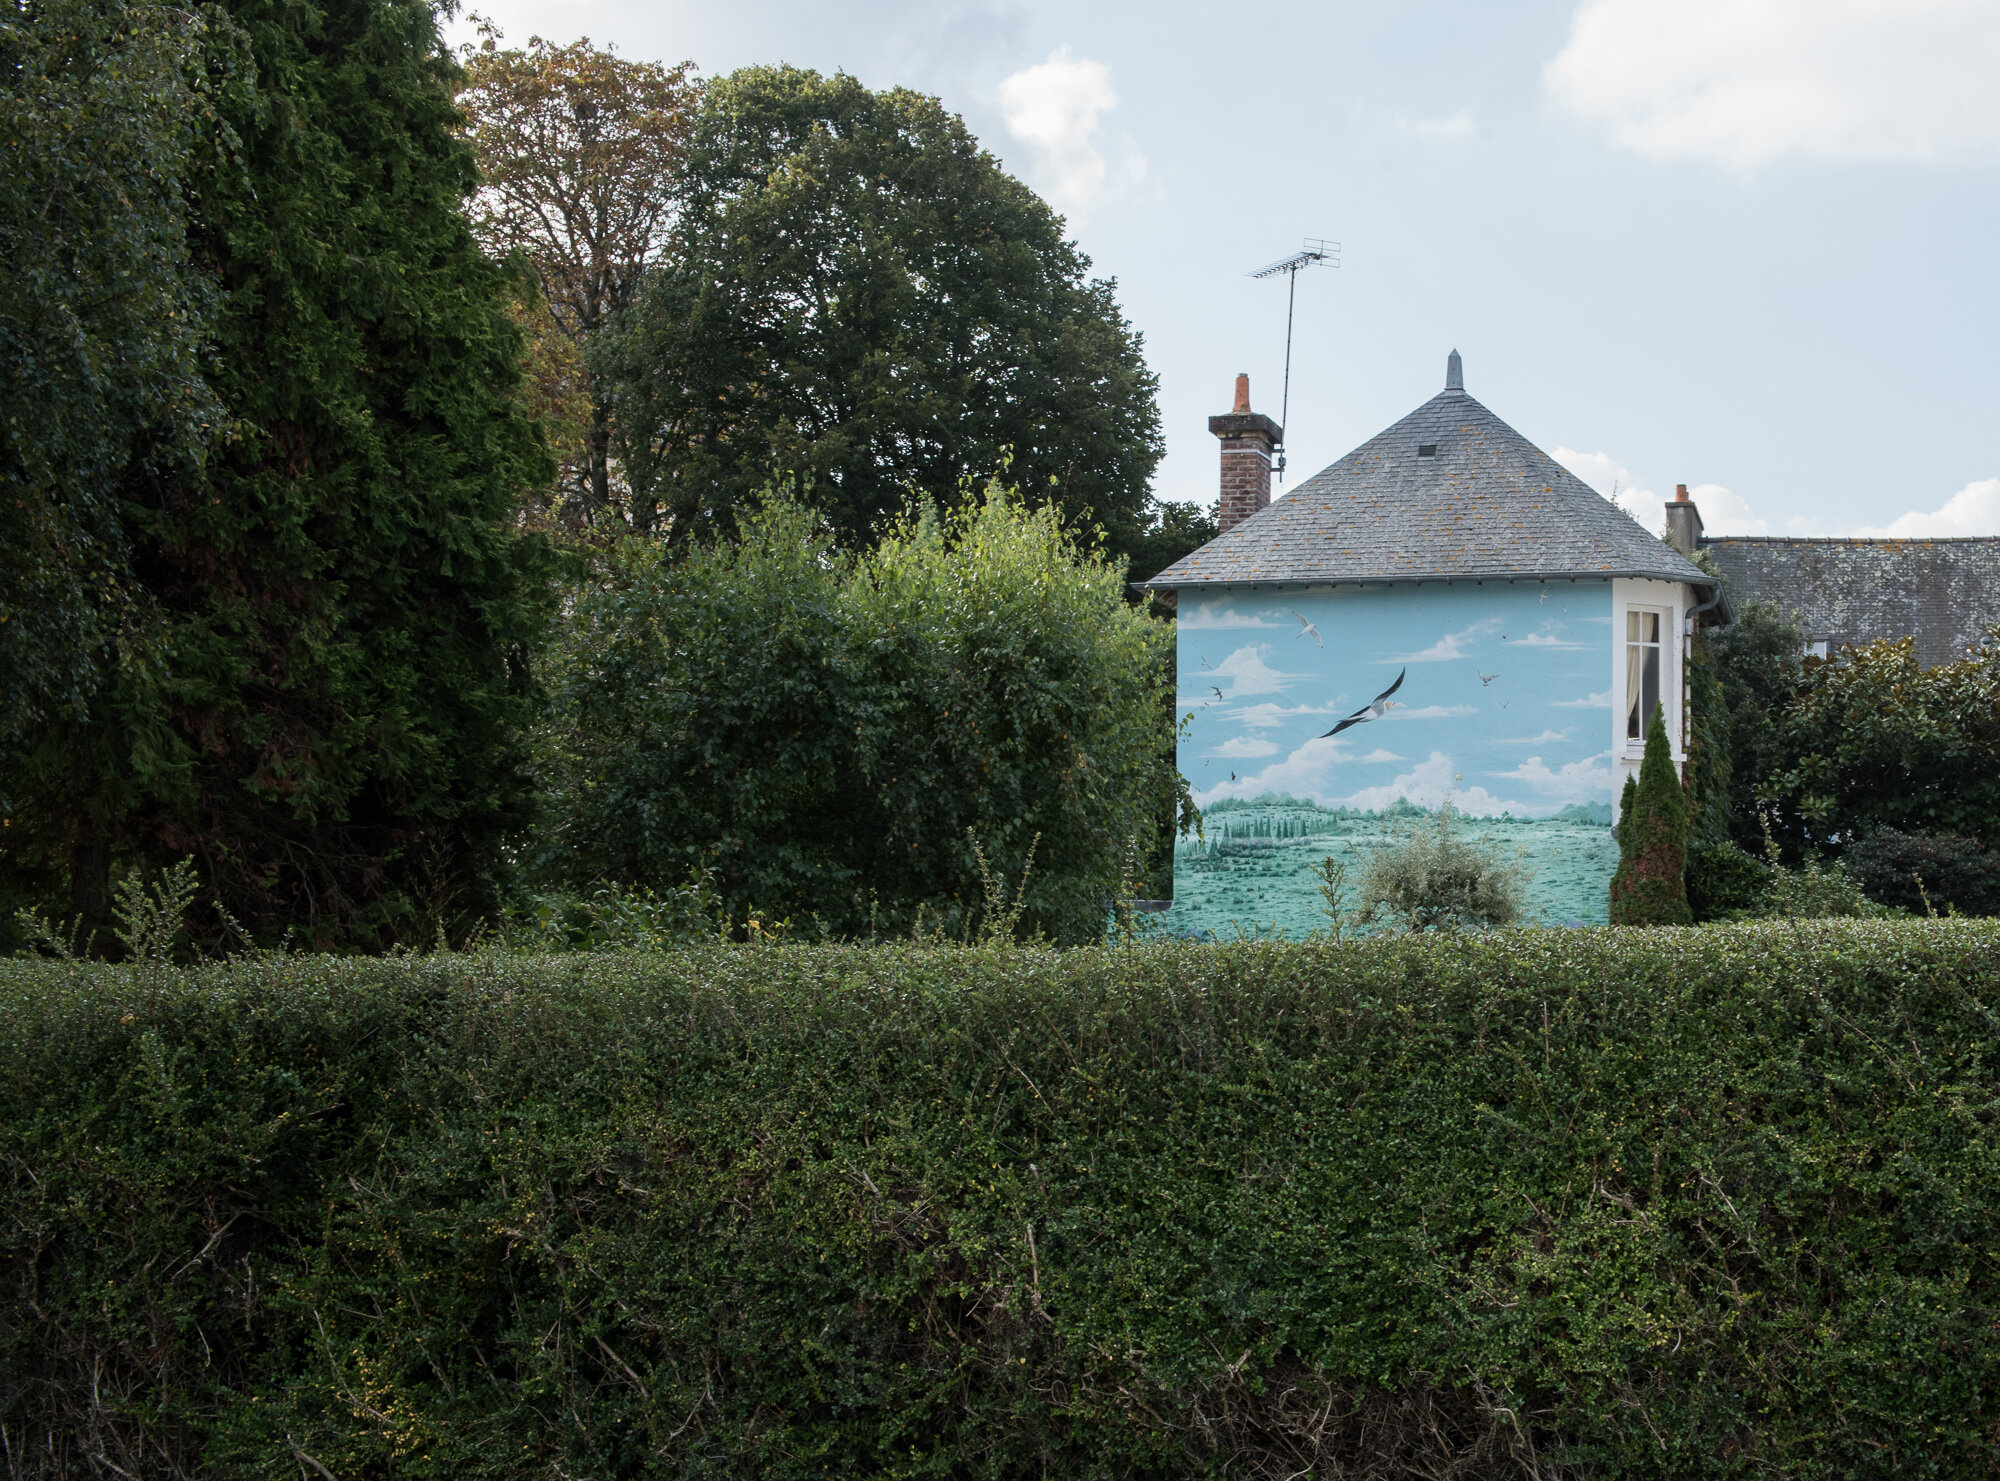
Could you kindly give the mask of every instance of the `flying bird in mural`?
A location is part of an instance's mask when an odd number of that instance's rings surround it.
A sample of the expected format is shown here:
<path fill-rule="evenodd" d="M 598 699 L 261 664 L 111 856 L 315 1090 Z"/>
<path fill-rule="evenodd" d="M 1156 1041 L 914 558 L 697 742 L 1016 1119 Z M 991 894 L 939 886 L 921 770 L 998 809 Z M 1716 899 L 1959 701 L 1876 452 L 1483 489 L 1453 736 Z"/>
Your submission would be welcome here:
<path fill-rule="evenodd" d="M 1490 675 L 1476 671 L 1483 686 L 1488 686 L 1498 677 L 1498 673 Z"/>
<path fill-rule="evenodd" d="M 1317 627 L 1305 617 L 1294 609 L 1290 609 L 1292 614 L 1301 624 L 1301 631 L 1295 637 L 1310 635 L 1318 646 L 1323 647 L 1323 640 Z"/>
<path fill-rule="evenodd" d="M 1226 698 L 1218 686 L 1209 686 L 1211 694 L 1212 692 L 1218 701 L 1222 701 Z"/>
<path fill-rule="evenodd" d="M 1330 738 L 1353 726 L 1380 718 L 1393 704 L 1391 698 L 1401 686 L 1407 673 L 1407 668 L 1399 672 L 1395 681 L 1369 704 L 1339 722 L 1321 738 Z"/>

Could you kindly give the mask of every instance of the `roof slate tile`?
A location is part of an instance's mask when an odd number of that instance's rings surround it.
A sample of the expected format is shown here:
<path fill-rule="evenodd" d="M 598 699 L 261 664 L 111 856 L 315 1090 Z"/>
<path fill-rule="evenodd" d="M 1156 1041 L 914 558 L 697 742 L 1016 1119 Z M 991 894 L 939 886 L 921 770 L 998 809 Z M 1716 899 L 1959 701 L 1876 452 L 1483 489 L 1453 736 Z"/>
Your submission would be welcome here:
<path fill-rule="evenodd" d="M 1449 388 L 1271 505 L 1185 557 L 1146 583 L 1160 589 L 1235 584 L 1285 584 L 1443 579 L 1641 576 L 1712 585 L 1700 569 L 1557 463 L 1471 396 Z M 1417 447 L 1437 443 L 1436 454 L 1418 458 Z"/>

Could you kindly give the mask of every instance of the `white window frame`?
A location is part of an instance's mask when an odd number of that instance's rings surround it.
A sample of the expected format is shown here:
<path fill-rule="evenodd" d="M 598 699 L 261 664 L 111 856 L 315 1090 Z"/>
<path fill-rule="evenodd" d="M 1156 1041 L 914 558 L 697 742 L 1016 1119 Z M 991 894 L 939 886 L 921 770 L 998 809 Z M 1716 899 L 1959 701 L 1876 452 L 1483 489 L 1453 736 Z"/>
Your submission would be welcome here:
<path fill-rule="evenodd" d="M 1620 635 L 1626 687 L 1617 723 L 1621 738 L 1628 753 L 1643 755 L 1650 714 L 1639 717 L 1639 729 L 1635 736 L 1632 727 L 1634 706 L 1637 699 L 1631 691 L 1634 669 L 1632 649 L 1650 647 L 1655 650 L 1657 693 L 1656 702 L 1663 711 L 1669 735 L 1675 735 L 1678 644 L 1673 630 L 1675 614 L 1672 608 L 1633 604 L 1624 609 Z M 1655 623 L 1654 640 L 1648 645 L 1642 637 L 1636 640 L 1631 634 L 1635 619 L 1653 618 Z"/>
<path fill-rule="evenodd" d="M 1628 614 L 1635 611 L 1656 613 L 1661 617 L 1660 699 L 1675 764 L 1685 760 L 1684 675 L 1687 639 L 1683 630 L 1690 601 L 1689 588 L 1681 583 L 1641 578 L 1617 578 L 1613 583 L 1612 622 L 1610 743 L 1620 784 L 1624 775 L 1635 774 L 1644 753 L 1644 736 L 1633 739 L 1626 735 L 1630 698 L 1627 692 L 1627 646 Z"/>

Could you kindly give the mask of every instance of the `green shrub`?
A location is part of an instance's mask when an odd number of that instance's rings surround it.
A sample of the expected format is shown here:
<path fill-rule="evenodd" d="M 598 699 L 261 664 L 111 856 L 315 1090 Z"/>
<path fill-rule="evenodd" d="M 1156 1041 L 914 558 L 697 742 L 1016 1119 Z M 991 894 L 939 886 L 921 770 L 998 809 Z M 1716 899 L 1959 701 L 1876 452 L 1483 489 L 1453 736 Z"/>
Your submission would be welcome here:
<path fill-rule="evenodd" d="M 1732 842 L 1723 840 L 1690 844 L 1687 851 L 1686 884 L 1691 913 L 1697 921 L 1732 919 L 1745 914 L 1756 914 L 1772 884 L 1773 868 L 1769 863 L 1752 855 Z"/>
<path fill-rule="evenodd" d="M 1850 874 L 1871 899 L 1916 913 L 1947 912 L 1986 916 L 2000 914 L 2000 857 L 1989 852 L 1978 840 L 1951 833 L 1909 833 L 1882 827 L 1849 846 L 1842 857 Z"/>
<path fill-rule="evenodd" d="M 1430 933 L 1311 945 L 1033 949 L 713 947 L 664 954 L 253 959 L 192 971 L 52 963 L 0 963 L 0 1429 L 17 1474 L 299 1476 L 1132 1477 L 1366 1474 L 1858 1478 L 1987 1476 L 1999 1463 L 2000 1098 L 1995 1095 L 2000 925 L 1921 920 L 1724 926 L 1697 932 Z"/>
<path fill-rule="evenodd" d="M 1401 841 L 1370 856 L 1359 882 L 1356 921 L 1361 926 L 1383 921 L 1411 931 L 1502 927 L 1518 920 L 1528 877 L 1517 859 L 1503 858 L 1497 843 L 1467 839 L 1455 827 L 1455 811 L 1448 800 L 1432 819 L 1417 819 Z M 1338 925 L 1336 904 L 1340 881 L 1327 874 L 1322 885 L 1329 916 Z"/>
<path fill-rule="evenodd" d="M 1828 861 L 1813 856 L 1796 869 L 1773 866 L 1769 886 L 1754 912 L 1758 916 L 1777 919 L 1814 919 L 1866 917 L 1887 913 L 1878 905 L 1868 899 L 1841 860 Z"/>
<path fill-rule="evenodd" d="M 1640 925 L 1693 924 L 1685 884 L 1687 826 L 1685 796 L 1665 731 L 1662 709 L 1655 708 L 1648 727 L 1644 757 L 1636 789 L 1628 778 L 1618 829 L 1620 861 L 1610 885 L 1610 919 L 1613 924 Z"/>
<path fill-rule="evenodd" d="M 995 486 L 984 502 L 950 517 L 920 510 L 861 556 L 842 554 L 813 512 L 781 501 L 751 519 L 742 541 L 669 556 L 637 542 L 570 603 L 551 656 L 552 706 L 541 737 L 547 815 L 529 871 L 542 890 L 573 894 L 655 887 L 705 871 L 731 918 L 781 919 L 811 936 L 907 935 L 919 918 L 961 936 L 979 929 L 983 865 L 1018 880 L 1036 858 L 1022 912 L 1025 927 L 1067 942 L 1099 938 L 1135 850 L 1143 854 L 1172 819 L 1180 784 L 1171 753 L 1171 628 L 1127 604 L 1119 570 L 1073 540 L 1051 510 L 1025 511 Z"/>

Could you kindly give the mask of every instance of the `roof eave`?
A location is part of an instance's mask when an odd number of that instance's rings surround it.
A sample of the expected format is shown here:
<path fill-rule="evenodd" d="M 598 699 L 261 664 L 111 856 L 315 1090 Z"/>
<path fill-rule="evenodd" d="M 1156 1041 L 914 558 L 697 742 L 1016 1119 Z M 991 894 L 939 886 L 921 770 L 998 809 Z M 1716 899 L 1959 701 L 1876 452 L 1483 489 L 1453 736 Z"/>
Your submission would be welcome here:
<path fill-rule="evenodd" d="M 1626 579 L 1647 579 L 1677 582 L 1707 589 L 1717 585 L 1716 579 L 1696 569 L 1692 574 L 1651 568 L 1548 572 L 1508 570 L 1386 574 L 1376 575 L 1250 576 L 1238 574 L 1167 579 L 1169 572 L 1141 584 L 1149 590 L 1182 590 L 1201 586 L 1220 587 L 1239 586 L 1294 587 L 1337 585 L 1380 585 L 1467 581 L 1539 582 Z"/>

